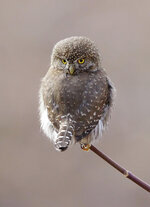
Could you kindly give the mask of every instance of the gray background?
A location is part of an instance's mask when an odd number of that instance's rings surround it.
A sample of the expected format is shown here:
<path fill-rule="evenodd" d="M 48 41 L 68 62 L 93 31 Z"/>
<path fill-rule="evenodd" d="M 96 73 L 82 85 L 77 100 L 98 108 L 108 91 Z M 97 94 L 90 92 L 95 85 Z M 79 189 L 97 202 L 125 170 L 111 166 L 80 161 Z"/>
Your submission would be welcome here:
<path fill-rule="evenodd" d="M 63 154 L 56 152 L 50 142 L 40 131 L 38 111 L 38 92 L 40 85 L 40 81 L 48 69 L 51 51 L 54 44 L 61 39 L 74 35 L 84 35 L 94 40 L 99 48 L 103 58 L 103 64 L 117 89 L 117 95 L 109 129 L 105 133 L 101 142 L 96 145 L 115 160 L 140 177 L 150 183 L 150 107 L 150 5 L 150 1 L 130 0 L 123 1 L 119 0 L 110 1 L 106 0 L 79 1 L 67 0 L 61 1 L 53 0 L 28 0 L 16 1 L 0 0 L 0 207 L 47 207 L 51 206 L 58 207 L 62 206 L 69 207 L 85 206 L 122 207 L 150 207 L 150 198 L 149 194 L 130 181 L 126 179 L 115 170 L 91 152 L 83 152 L 78 144 Z"/>

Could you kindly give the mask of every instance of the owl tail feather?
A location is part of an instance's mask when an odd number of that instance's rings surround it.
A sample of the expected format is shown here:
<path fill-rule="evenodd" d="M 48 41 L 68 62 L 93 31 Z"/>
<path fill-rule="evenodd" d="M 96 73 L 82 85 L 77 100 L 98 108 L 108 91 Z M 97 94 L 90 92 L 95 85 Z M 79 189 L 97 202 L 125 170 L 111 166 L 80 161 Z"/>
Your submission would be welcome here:
<path fill-rule="evenodd" d="M 61 125 L 56 139 L 54 144 L 56 149 L 59 151 L 65 151 L 68 147 L 71 142 L 73 134 L 73 130 L 74 128 L 72 124 L 67 120 L 65 121 L 61 124 Z"/>

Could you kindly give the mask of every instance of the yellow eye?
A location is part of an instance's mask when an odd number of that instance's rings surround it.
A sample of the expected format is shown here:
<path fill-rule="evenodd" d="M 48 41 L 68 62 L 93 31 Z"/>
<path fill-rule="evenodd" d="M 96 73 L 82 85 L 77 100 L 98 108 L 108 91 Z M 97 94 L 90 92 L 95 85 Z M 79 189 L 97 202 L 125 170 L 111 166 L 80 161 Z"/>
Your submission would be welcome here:
<path fill-rule="evenodd" d="M 62 59 L 62 63 L 65 64 L 67 64 L 67 61 L 64 59 Z"/>
<path fill-rule="evenodd" d="M 85 59 L 81 58 L 83 59 L 79 59 L 78 62 L 79 64 L 83 64 L 85 61 Z"/>

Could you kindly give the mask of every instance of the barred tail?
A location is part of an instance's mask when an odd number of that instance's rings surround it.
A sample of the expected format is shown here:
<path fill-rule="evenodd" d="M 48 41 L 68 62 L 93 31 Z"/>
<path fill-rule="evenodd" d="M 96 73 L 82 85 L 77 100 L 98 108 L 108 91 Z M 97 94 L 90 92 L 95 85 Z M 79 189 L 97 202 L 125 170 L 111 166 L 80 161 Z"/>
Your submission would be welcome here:
<path fill-rule="evenodd" d="M 55 148 L 60 151 L 65 151 L 68 147 L 71 141 L 73 134 L 73 128 L 72 124 L 71 124 L 67 121 L 68 122 L 63 122 L 60 127 L 59 132 L 57 136 L 56 140 L 54 144 L 55 144 Z"/>

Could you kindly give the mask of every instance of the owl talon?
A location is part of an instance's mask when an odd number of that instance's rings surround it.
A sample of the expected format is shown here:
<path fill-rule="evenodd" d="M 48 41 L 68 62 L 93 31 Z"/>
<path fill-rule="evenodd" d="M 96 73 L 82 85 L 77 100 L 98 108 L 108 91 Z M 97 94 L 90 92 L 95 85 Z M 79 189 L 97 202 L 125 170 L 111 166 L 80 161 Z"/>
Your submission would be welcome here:
<path fill-rule="evenodd" d="M 83 149 L 85 151 L 89 151 L 91 145 L 89 144 L 81 144 L 81 149 Z"/>

